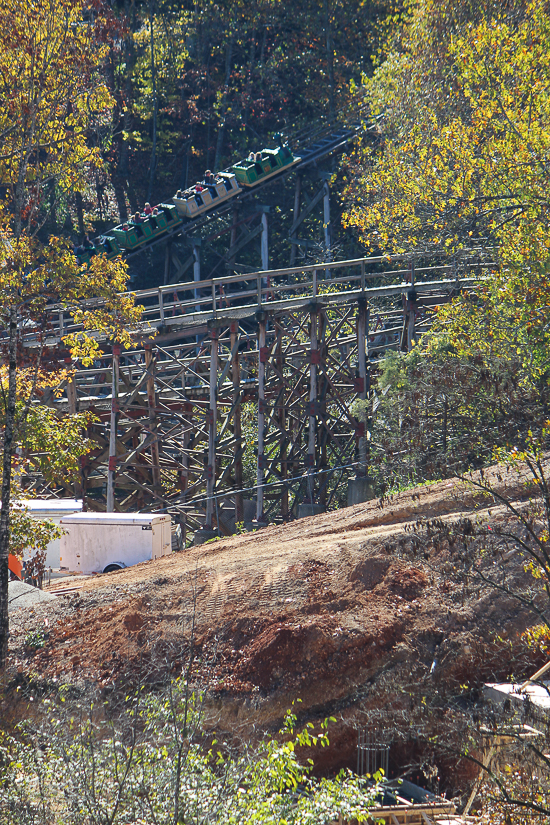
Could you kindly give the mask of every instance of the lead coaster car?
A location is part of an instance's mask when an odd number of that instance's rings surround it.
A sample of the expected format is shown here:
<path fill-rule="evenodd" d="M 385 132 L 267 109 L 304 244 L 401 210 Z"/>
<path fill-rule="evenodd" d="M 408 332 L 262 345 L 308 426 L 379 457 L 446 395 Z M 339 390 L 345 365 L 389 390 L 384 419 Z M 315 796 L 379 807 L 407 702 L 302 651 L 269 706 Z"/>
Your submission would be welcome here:
<path fill-rule="evenodd" d="M 263 149 L 261 153 L 261 160 L 253 160 L 243 159 L 231 167 L 242 187 L 250 188 L 270 178 L 279 173 L 282 169 L 290 167 L 300 162 L 302 157 L 294 156 L 287 144 L 274 150 L 268 149 Z"/>

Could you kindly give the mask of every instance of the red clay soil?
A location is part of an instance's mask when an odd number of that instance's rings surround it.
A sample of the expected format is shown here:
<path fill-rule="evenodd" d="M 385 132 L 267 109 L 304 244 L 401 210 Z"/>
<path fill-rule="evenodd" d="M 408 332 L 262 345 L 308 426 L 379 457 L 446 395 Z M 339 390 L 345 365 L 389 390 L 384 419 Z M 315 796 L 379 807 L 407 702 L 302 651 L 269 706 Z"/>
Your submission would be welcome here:
<path fill-rule="evenodd" d="M 408 721 L 430 693 L 433 719 L 445 719 L 447 696 L 458 694 L 468 683 L 470 697 L 485 680 L 502 679 L 534 670 L 541 658 L 525 659 L 521 633 L 535 621 L 512 600 L 489 587 L 470 587 L 454 575 L 450 552 L 444 541 L 434 558 L 418 560 L 410 551 L 410 534 L 420 518 L 456 521 L 475 506 L 478 518 L 497 521 L 505 516 L 503 509 L 486 500 L 475 501 L 471 493 L 450 481 L 414 489 L 384 502 L 376 501 L 196 547 L 160 560 L 85 580 L 82 590 L 30 611 L 12 613 L 11 667 L 21 680 L 29 674 L 45 682 L 67 682 L 83 689 L 88 685 L 124 688 L 141 680 L 152 684 L 189 670 L 191 682 L 208 691 L 207 713 L 212 726 L 247 738 L 262 730 L 277 730 L 285 710 L 299 697 L 301 719 L 319 720 L 329 714 L 338 719 L 331 732 L 331 749 L 319 754 L 319 771 L 354 765 L 357 727 L 365 724 L 404 729 L 392 752 L 401 766 L 415 756 Z M 45 647 L 32 651 L 24 644 L 29 632 L 38 627 L 46 632 Z M 520 567 L 515 574 L 519 580 L 526 575 Z"/>

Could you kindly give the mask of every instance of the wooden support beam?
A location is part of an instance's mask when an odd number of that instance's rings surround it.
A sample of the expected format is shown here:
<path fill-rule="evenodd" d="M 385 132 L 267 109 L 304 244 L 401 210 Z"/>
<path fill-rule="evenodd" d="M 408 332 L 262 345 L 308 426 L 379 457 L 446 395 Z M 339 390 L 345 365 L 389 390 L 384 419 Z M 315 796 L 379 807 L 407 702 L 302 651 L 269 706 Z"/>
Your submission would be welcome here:
<path fill-rule="evenodd" d="M 238 347 L 240 338 L 238 322 L 232 322 L 230 329 L 231 350 L 232 354 L 231 365 L 233 412 L 233 434 L 235 441 L 235 450 L 234 469 L 235 487 L 239 491 L 243 489 L 242 438 L 241 403 L 239 351 Z M 244 513 L 243 492 L 236 492 L 235 497 L 235 523 L 241 523 L 244 519 Z"/>
<path fill-rule="evenodd" d="M 78 411 L 78 399 L 76 385 L 75 380 L 73 375 L 68 381 L 66 387 L 66 391 L 68 402 L 68 409 L 70 414 L 76 414 Z"/>
<path fill-rule="evenodd" d="M 294 221 L 289 233 L 291 238 L 295 236 L 298 228 L 311 213 L 315 207 L 324 196 L 325 194 L 325 185 L 323 185 L 310 201 L 308 205 L 298 216 Z"/>
<path fill-rule="evenodd" d="M 195 262 L 195 258 L 193 254 L 192 254 L 186 258 L 185 262 L 182 263 L 179 257 L 172 247 L 171 254 L 171 261 L 172 265 L 175 270 L 175 274 L 177 281 L 181 281 L 184 275 L 187 271 Z"/>
<path fill-rule="evenodd" d="M 118 403 L 119 364 L 121 348 L 119 344 L 112 345 L 112 371 L 111 402 L 110 427 L 109 436 L 109 457 L 107 483 L 106 512 L 114 512 L 115 507 L 114 489 L 116 474 L 116 447 L 117 437 Z"/>
<path fill-rule="evenodd" d="M 237 242 L 232 245 L 226 254 L 225 259 L 228 262 L 233 259 L 233 261 L 238 252 L 260 234 L 263 230 L 261 222 L 257 227 L 245 233 Z"/>
<path fill-rule="evenodd" d="M 330 192 L 328 180 L 325 180 L 323 187 L 324 215 L 324 221 L 323 225 L 324 233 L 324 240 L 326 261 L 331 263 L 332 259 L 331 229 L 330 208 Z M 331 270 L 327 269 L 325 272 L 325 277 L 330 280 L 331 277 Z"/>
<path fill-rule="evenodd" d="M 256 521 L 260 524 L 264 522 L 264 501 L 265 439 L 265 385 L 267 354 L 266 339 L 267 312 L 259 310 L 256 314 L 258 321 L 258 399 L 257 430 L 258 453 L 257 460 L 257 494 Z"/>
<path fill-rule="evenodd" d="M 163 281 L 164 285 L 167 285 L 170 281 L 170 277 L 172 253 L 172 238 L 169 238 L 166 243 L 165 252 L 164 278 Z"/>
<path fill-rule="evenodd" d="M 196 285 L 201 279 L 200 249 L 200 239 L 193 239 L 193 278 Z M 195 300 L 199 300 L 200 296 L 200 292 L 198 288 L 195 288 L 195 292 L 194 294 Z M 200 311 L 200 305 L 197 305 L 195 310 Z"/>
<path fill-rule="evenodd" d="M 229 270 L 233 272 L 235 264 L 235 257 L 236 253 L 230 254 L 231 251 L 235 246 L 237 242 L 239 221 L 239 210 L 238 205 L 235 205 L 232 210 L 232 219 L 229 250 L 226 256 L 227 264 Z"/>
<path fill-rule="evenodd" d="M 157 411 L 155 381 L 156 368 L 151 343 L 145 343 L 145 366 L 147 373 L 147 401 L 149 425 L 150 434 L 155 437 L 151 447 L 152 471 L 152 479 L 154 488 L 159 491 L 161 487 L 161 482 L 158 439 L 156 438 L 157 432 Z"/>
<path fill-rule="evenodd" d="M 218 330 L 214 325 L 209 328 L 210 342 L 210 363 L 209 386 L 208 433 L 208 461 L 206 469 L 207 502 L 206 513 L 206 521 L 205 525 L 208 530 L 212 530 L 215 506 L 214 496 L 216 476 L 216 449 L 217 427 L 217 382 L 218 360 Z"/>
<path fill-rule="evenodd" d="M 315 478 L 314 474 L 316 465 L 315 458 L 316 448 L 317 410 L 317 382 L 318 366 L 320 362 L 318 344 L 318 326 L 319 314 L 317 306 L 310 311 L 310 361 L 309 374 L 310 382 L 308 419 L 309 423 L 306 465 L 308 476 L 308 486 L 307 491 L 308 499 L 311 504 L 315 504 Z"/>
<path fill-rule="evenodd" d="M 368 470 L 367 461 L 368 457 L 367 450 L 368 446 L 367 437 L 367 422 L 368 416 L 366 407 L 368 394 L 367 381 L 366 344 L 368 333 L 368 327 L 369 309 L 366 300 L 362 298 L 358 301 L 357 324 L 356 328 L 357 336 L 358 360 L 358 398 L 361 403 L 361 429 L 358 441 L 358 453 L 359 463 L 356 474 L 359 477 L 366 477 Z"/>
<path fill-rule="evenodd" d="M 409 310 L 407 338 L 409 352 L 413 346 L 413 342 L 416 342 L 417 338 L 415 327 L 416 314 L 417 304 L 415 286 L 415 263 L 413 258 L 410 265 L 411 297 Z"/>
<path fill-rule="evenodd" d="M 262 211 L 261 228 L 261 254 L 262 270 L 267 271 L 269 268 L 269 255 L 268 232 L 268 224 L 267 211 Z"/>
<path fill-rule="evenodd" d="M 293 220 L 293 224 L 295 224 L 299 218 L 300 212 L 301 188 L 302 178 L 299 172 L 296 177 L 294 200 Z M 290 233 L 291 246 L 290 259 L 290 268 L 295 265 L 297 249 L 297 244 L 292 242 L 296 240 L 292 231 Z"/>
<path fill-rule="evenodd" d="M 288 476 L 288 440 L 286 434 L 287 419 L 286 410 L 284 399 L 283 387 L 281 387 L 277 408 L 277 425 L 279 429 L 279 434 L 281 478 L 285 480 Z M 277 340 L 275 351 L 275 367 L 281 383 L 282 384 L 284 361 L 282 350 L 283 342 L 283 329 L 279 323 L 276 330 Z M 281 490 L 281 517 L 284 522 L 288 521 L 290 515 L 289 506 L 289 497 L 288 488 L 285 484 Z"/>
<path fill-rule="evenodd" d="M 400 342 L 400 351 L 407 352 L 411 350 L 417 338 L 415 327 L 415 320 L 417 305 L 417 292 L 415 286 L 415 264 L 414 259 L 409 262 L 408 275 L 408 280 L 410 284 L 410 288 L 402 294 L 403 310 L 403 324 Z"/>

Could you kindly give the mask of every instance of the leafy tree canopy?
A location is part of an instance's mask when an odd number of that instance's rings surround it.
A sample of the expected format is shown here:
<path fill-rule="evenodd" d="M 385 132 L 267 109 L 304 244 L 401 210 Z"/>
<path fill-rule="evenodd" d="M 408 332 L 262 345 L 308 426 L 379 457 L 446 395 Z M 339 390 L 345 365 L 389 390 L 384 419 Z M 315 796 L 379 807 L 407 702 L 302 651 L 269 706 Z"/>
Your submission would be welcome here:
<path fill-rule="evenodd" d="M 348 187 L 349 207 L 345 218 L 369 248 L 393 253 L 426 249 L 453 255 L 465 247 L 480 247 L 493 256 L 494 269 L 471 295 L 462 295 L 437 311 L 432 331 L 411 354 L 391 358 L 384 364 L 373 434 L 386 464 L 401 455 L 391 471 L 386 466 L 381 475 L 395 473 L 399 481 L 434 477 L 492 460 L 493 446 L 525 442 L 530 427 L 541 433 L 548 414 L 548 278 L 550 238 L 549 199 L 550 14 L 543 0 L 497 4 L 491 0 L 421 1 L 410 6 L 393 41 L 393 51 L 365 83 L 374 110 L 382 116 L 380 145 L 359 151 L 355 177 Z"/>
<path fill-rule="evenodd" d="M 495 247 L 500 261 L 509 266 L 544 259 L 550 246 L 548 185 L 550 133 L 547 126 L 550 101 L 550 20 L 544 0 L 498 6 L 490 2 L 437 3 L 432 0 L 421 0 L 413 9 L 395 50 L 366 83 L 374 109 L 383 115 L 383 148 L 363 151 L 361 175 L 350 187 L 352 202 L 345 217 L 348 224 L 356 227 L 367 247 L 401 252 L 419 248 L 450 251 L 477 244 Z"/>
<path fill-rule="evenodd" d="M 314 780 L 311 776 L 313 761 L 308 757 L 312 748 L 328 746 L 327 720 L 316 733 L 311 722 L 299 733 L 294 712 L 287 712 L 281 739 L 265 737 L 257 746 L 242 746 L 239 756 L 230 752 L 228 743 L 210 739 L 212 747 L 206 748 L 201 716 L 202 696 L 192 692 L 184 678 L 173 681 L 161 695 L 141 692 L 126 698 L 126 707 L 116 720 L 99 723 L 99 713 L 91 702 L 87 713 L 65 701 L 67 694 L 61 688 L 59 698 L 45 699 L 40 709 L 40 726 L 21 725 L 16 737 L 0 740 L 4 752 L 0 809 L 6 823 L 42 823 L 48 825 L 102 822 L 117 825 L 130 822 L 182 823 L 227 823 L 231 825 L 308 825 L 343 818 L 365 823 L 380 787 L 378 773 L 370 784 L 344 770 L 334 779 Z"/>
<path fill-rule="evenodd" d="M 36 217 L 44 184 L 55 181 L 66 193 L 82 185 L 84 170 L 101 164 L 101 128 L 109 114 L 112 98 L 99 71 L 106 49 L 98 34 L 102 19 L 100 14 L 93 23 L 94 6 L 85 0 L 40 0 L 29 7 L 14 0 L 6 0 L 0 11 L 0 98 L 4 104 L 0 108 L 0 182 L 11 190 L 17 235 L 21 230 L 22 222 Z M 92 127 L 97 139 L 91 139 Z"/>

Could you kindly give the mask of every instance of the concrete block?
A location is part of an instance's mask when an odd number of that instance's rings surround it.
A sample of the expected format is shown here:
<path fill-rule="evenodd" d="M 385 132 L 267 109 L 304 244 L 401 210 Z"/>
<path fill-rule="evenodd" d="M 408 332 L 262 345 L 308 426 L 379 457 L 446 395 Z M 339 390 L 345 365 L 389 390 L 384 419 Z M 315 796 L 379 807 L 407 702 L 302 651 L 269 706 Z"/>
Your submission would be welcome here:
<path fill-rule="evenodd" d="M 255 517 L 256 511 L 256 499 L 255 498 L 251 499 L 244 499 L 243 502 L 244 517 L 243 519 L 245 523 L 252 522 Z"/>
<path fill-rule="evenodd" d="M 347 500 L 348 506 L 350 506 L 368 501 L 375 498 L 374 485 L 372 479 L 367 476 L 358 478 L 348 480 L 348 489 Z"/>
<path fill-rule="evenodd" d="M 320 514 L 324 512 L 324 509 L 322 505 L 316 504 L 303 503 L 298 505 L 297 512 L 297 517 L 298 519 L 311 516 Z"/>

